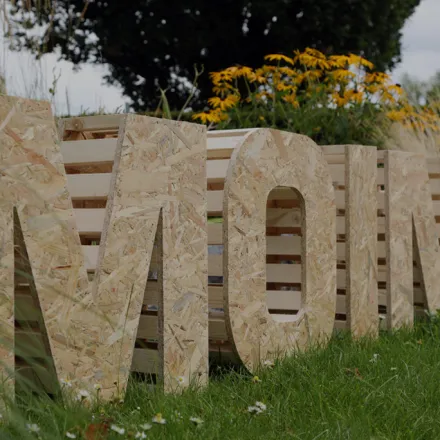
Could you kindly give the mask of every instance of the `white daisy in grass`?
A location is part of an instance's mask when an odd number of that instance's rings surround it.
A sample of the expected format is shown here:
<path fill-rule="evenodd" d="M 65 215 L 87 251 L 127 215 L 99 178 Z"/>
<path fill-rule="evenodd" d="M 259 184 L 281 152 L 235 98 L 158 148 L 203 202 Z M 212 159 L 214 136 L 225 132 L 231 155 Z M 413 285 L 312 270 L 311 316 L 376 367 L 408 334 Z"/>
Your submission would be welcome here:
<path fill-rule="evenodd" d="M 195 417 L 190 417 L 190 421 L 194 423 L 194 424 L 198 426 L 202 424 L 203 424 L 203 420 L 201 418 Z"/>
<path fill-rule="evenodd" d="M 248 408 L 248 412 L 254 414 L 260 414 L 266 410 L 267 408 L 267 406 L 262 402 L 257 401 L 254 406 L 249 406 Z"/>
<path fill-rule="evenodd" d="M 145 439 L 147 438 L 147 434 L 146 436 L 145 432 L 138 432 L 135 434 L 135 438 L 138 439 Z"/>
<path fill-rule="evenodd" d="M 267 407 L 264 403 L 257 401 L 255 404 L 255 406 L 259 408 L 263 411 L 264 411 L 268 408 Z"/>
<path fill-rule="evenodd" d="M 72 433 L 68 432 L 66 432 L 66 437 L 71 439 L 75 439 L 76 437 L 76 435 Z"/>
<path fill-rule="evenodd" d="M 82 401 L 86 399 L 90 398 L 90 395 L 88 391 L 86 390 L 81 390 L 78 392 L 77 399 L 77 400 Z"/>
<path fill-rule="evenodd" d="M 40 427 L 36 424 L 26 424 L 27 429 L 31 432 L 36 433 L 40 432 Z"/>
<path fill-rule="evenodd" d="M 259 407 L 255 406 L 248 406 L 248 412 L 252 414 L 260 414 L 262 411 Z"/>
<path fill-rule="evenodd" d="M 265 360 L 263 363 L 264 366 L 270 368 L 274 367 L 274 362 L 271 360 Z"/>
<path fill-rule="evenodd" d="M 96 391 L 100 391 L 102 388 L 101 384 L 94 384 L 94 388 Z"/>
<path fill-rule="evenodd" d="M 165 425 L 163 424 L 166 424 L 166 419 L 163 418 L 161 413 L 157 413 L 152 419 L 153 423 Z"/>
<path fill-rule="evenodd" d="M 116 425 L 112 424 L 110 427 L 111 430 L 121 435 L 124 435 L 125 433 L 125 429 L 121 427 L 119 427 Z"/>
<path fill-rule="evenodd" d="M 152 427 L 152 425 L 147 423 L 146 424 L 140 425 L 140 427 L 143 431 L 147 431 L 151 429 Z"/>
<path fill-rule="evenodd" d="M 184 376 L 178 376 L 176 377 L 176 381 L 180 386 L 181 384 L 181 386 L 186 384 L 186 380 Z"/>
<path fill-rule="evenodd" d="M 72 382 L 68 379 L 62 379 L 64 378 L 60 379 L 60 381 L 63 386 L 71 388 L 72 386 Z"/>
<path fill-rule="evenodd" d="M 379 359 L 379 354 L 375 353 L 374 353 L 372 358 L 371 358 L 369 362 L 373 363 L 377 363 L 378 357 Z"/>

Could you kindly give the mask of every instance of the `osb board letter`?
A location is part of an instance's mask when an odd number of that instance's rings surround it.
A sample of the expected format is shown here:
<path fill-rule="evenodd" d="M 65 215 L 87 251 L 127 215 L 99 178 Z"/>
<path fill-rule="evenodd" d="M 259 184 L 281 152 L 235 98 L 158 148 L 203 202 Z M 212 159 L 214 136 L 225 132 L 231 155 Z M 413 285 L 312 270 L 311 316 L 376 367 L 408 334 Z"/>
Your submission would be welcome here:
<path fill-rule="evenodd" d="M 127 115 L 119 138 L 106 217 L 104 235 L 100 251 L 98 276 L 94 286 L 89 285 L 69 194 L 56 129 L 48 103 L 0 96 L 0 155 L 2 166 L 0 181 L 0 240 L 2 244 L 0 278 L 2 339 L 10 343 L 13 339 L 13 285 L 12 212 L 15 205 L 20 220 L 58 377 L 71 380 L 75 388 L 85 388 L 92 392 L 94 383 L 102 384 L 102 397 L 107 398 L 123 393 L 126 387 L 156 229 L 161 211 L 165 230 L 163 234 L 163 289 L 168 289 L 162 309 L 162 320 L 166 321 L 161 337 L 162 369 L 158 372 L 164 379 L 166 389 L 170 389 L 177 376 L 183 376 L 189 384 L 192 375 L 203 382 L 207 377 L 208 339 L 207 331 L 206 184 L 206 161 L 205 128 L 194 124 L 169 122 L 147 117 Z M 5 365 L 13 365 L 11 347 L 3 346 Z M 178 319 L 189 323 L 184 329 Z"/>
<path fill-rule="evenodd" d="M 327 163 L 320 147 L 307 137 L 270 129 L 259 129 L 248 134 L 232 155 L 225 183 L 224 200 L 224 262 L 225 274 L 224 297 L 225 316 L 228 335 L 237 353 L 251 371 L 262 361 L 306 347 L 312 343 L 326 341 L 333 329 L 336 303 L 336 220 L 335 196 Z M 266 203 L 269 192 L 277 186 L 295 188 L 302 196 L 302 308 L 294 318 L 290 316 L 286 322 L 276 322 L 268 312 L 266 301 Z"/>
<path fill-rule="evenodd" d="M 440 285 L 438 279 L 440 272 L 440 253 L 434 213 L 430 189 L 429 176 L 426 165 L 426 159 L 424 155 L 412 153 L 392 151 L 386 151 L 385 156 L 385 206 L 386 228 L 387 290 L 387 326 L 391 329 L 406 326 L 412 326 L 414 320 L 413 303 L 413 237 L 415 238 L 416 260 L 421 271 L 422 283 L 425 292 L 427 309 L 433 312 L 440 308 Z"/>
<path fill-rule="evenodd" d="M 377 239 L 377 199 L 378 195 L 377 182 L 377 148 L 368 146 L 346 145 L 345 149 L 346 167 L 345 166 L 346 180 L 345 184 L 346 192 L 345 210 L 346 230 L 346 278 L 347 326 L 355 338 L 368 335 L 377 336 L 379 327 L 378 306 Z"/>

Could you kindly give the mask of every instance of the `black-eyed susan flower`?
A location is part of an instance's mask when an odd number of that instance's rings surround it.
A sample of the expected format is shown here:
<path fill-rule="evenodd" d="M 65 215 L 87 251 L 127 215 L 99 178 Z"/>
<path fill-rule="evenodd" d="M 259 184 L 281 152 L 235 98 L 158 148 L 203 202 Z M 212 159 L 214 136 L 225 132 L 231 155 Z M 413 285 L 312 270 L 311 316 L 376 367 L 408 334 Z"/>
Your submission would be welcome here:
<path fill-rule="evenodd" d="M 236 106 L 238 103 L 240 99 L 237 95 L 230 94 L 223 99 L 219 97 L 213 97 L 208 99 L 209 104 L 215 108 L 224 111 Z"/>
<path fill-rule="evenodd" d="M 294 64 L 294 60 L 291 58 L 285 55 L 281 54 L 269 54 L 264 57 L 265 60 L 274 61 L 284 61 L 292 65 Z"/>
<path fill-rule="evenodd" d="M 404 120 L 407 116 L 404 110 L 391 110 L 386 113 L 387 118 L 393 121 L 400 121 Z"/>
<path fill-rule="evenodd" d="M 232 78 L 232 72 L 228 70 L 222 70 L 224 71 L 216 72 L 212 72 L 209 74 L 214 84 L 218 85 L 222 82 L 226 81 L 230 81 Z"/>
<path fill-rule="evenodd" d="M 212 123 L 218 123 L 222 121 L 223 120 L 227 119 L 227 115 L 226 114 L 221 112 L 220 109 L 216 109 L 206 112 L 202 112 L 192 115 L 192 119 L 196 120 L 200 120 L 203 124 Z"/>

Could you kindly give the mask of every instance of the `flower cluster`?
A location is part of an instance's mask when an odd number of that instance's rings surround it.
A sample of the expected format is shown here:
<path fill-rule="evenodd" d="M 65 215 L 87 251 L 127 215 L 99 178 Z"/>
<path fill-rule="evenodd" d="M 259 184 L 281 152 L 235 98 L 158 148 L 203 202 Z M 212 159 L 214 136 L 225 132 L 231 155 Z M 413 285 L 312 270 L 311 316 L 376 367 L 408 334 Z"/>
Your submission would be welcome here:
<path fill-rule="evenodd" d="M 245 66 L 232 66 L 218 72 L 210 72 L 215 96 L 209 99 L 210 110 L 195 114 L 193 118 L 203 123 L 217 124 L 228 120 L 233 113 L 248 108 L 261 109 L 259 119 L 264 121 L 264 115 L 279 109 L 287 116 L 293 111 L 311 103 L 317 108 L 349 108 L 355 106 L 371 105 L 384 112 L 389 121 L 398 121 L 416 128 L 427 127 L 440 130 L 439 115 L 431 109 L 415 110 L 408 102 L 400 85 L 392 83 L 390 76 L 382 72 L 375 72 L 373 64 L 364 58 L 355 54 L 327 56 L 315 49 L 308 48 L 303 52 L 295 51 L 293 57 L 280 54 L 267 55 L 265 59 L 267 63 L 256 69 Z"/>

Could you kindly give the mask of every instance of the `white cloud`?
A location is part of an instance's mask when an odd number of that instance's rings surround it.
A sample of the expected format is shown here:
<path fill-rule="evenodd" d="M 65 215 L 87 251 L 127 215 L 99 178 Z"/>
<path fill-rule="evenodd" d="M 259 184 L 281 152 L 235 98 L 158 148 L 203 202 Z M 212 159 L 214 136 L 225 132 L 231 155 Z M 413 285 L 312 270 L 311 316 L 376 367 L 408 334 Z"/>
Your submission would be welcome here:
<path fill-rule="evenodd" d="M 415 12 L 407 21 L 403 29 L 402 50 L 402 62 L 393 72 L 393 78 L 397 81 L 401 78 L 402 74 L 407 73 L 422 80 L 429 79 L 436 71 L 440 70 L 440 28 L 439 24 L 440 12 L 440 0 L 422 0 Z"/>
<path fill-rule="evenodd" d="M 77 114 L 83 110 L 96 110 L 101 107 L 110 112 L 114 112 L 120 106 L 123 110 L 129 100 L 123 97 L 121 88 L 105 85 L 102 78 L 109 71 L 105 66 L 85 65 L 78 72 L 74 72 L 71 63 L 63 61 L 58 62 L 55 54 L 46 55 L 41 62 L 36 62 L 28 53 L 10 53 L 2 36 L 0 34 L 0 71 L 6 78 L 8 93 L 40 99 L 50 99 L 49 92 L 54 76 L 60 73 L 55 100 L 55 111 L 59 114 L 66 114 L 68 110 L 66 95 L 69 97 L 70 109 L 71 114 Z M 440 27 L 438 23 L 440 15 L 440 0 L 422 0 L 414 15 L 408 19 L 403 29 L 402 54 L 402 62 L 392 73 L 393 79 L 398 82 L 404 72 L 424 80 L 429 79 L 440 67 Z"/>

